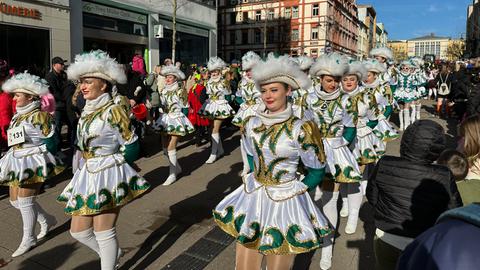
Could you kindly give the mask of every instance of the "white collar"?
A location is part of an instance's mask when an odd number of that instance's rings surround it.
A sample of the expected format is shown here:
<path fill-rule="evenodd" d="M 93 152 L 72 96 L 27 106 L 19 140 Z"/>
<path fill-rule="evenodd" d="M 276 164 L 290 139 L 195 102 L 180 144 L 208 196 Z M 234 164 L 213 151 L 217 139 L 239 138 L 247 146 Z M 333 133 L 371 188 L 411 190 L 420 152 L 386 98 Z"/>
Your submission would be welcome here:
<path fill-rule="evenodd" d="M 364 83 L 364 87 L 367 88 L 375 88 L 379 86 L 380 84 L 380 80 L 377 78 L 374 82 L 370 84 L 366 83 Z"/>
<path fill-rule="evenodd" d="M 110 93 L 105 93 L 93 100 L 87 100 L 82 112 L 82 116 L 84 116 L 89 114 L 104 106 L 105 105 L 112 99 Z"/>
<path fill-rule="evenodd" d="M 278 113 L 273 114 L 269 113 L 268 112 L 264 103 L 261 103 L 257 111 L 258 115 L 258 116 L 261 120 L 263 124 L 269 127 L 286 121 L 293 115 L 291 105 L 290 103 L 287 104 L 287 108 L 283 111 Z"/>
<path fill-rule="evenodd" d="M 42 103 L 38 100 L 35 100 L 28 104 L 28 105 L 21 107 L 16 106 L 16 112 L 15 116 L 18 116 L 26 114 L 38 108 L 40 108 L 41 104 Z"/>
<path fill-rule="evenodd" d="M 330 101 L 328 100 L 333 100 L 337 99 L 340 95 L 341 94 L 341 90 L 340 87 L 336 90 L 334 92 L 330 93 L 325 92 L 322 88 L 321 85 L 317 85 L 316 87 L 315 85 L 315 91 L 318 96 L 323 100 Z"/>
<path fill-rule="evenodd" d="M 343 90 L 343 86 L 341 90 L 341 91 L 349 96 L 354 96 L 363 91 L 363 87 L 361 87 L 357 85 L 356 89 L 352 90 L 354 91 L 348 92 Z"/>

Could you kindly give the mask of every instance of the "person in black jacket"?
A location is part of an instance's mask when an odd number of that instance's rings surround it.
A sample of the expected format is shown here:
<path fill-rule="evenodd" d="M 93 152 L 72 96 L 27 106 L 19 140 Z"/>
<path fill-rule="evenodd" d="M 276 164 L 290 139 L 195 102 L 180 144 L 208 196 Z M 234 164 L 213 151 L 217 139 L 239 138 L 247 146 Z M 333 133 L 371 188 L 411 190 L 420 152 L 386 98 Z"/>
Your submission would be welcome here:
<path fill-rule="evenodd" d="M 443 129 L 439 124 L 429 120 L 418 120 L 407 128 L 402 139 L 400 149 L 400 157 L 388 156 L 382 157 L 377 164 L 369 180 L 367 188 L 367 199 L 374 209 L 374 217 L 376 229 L 374 244 L 374 248 L 376 260 L 376 269 L 394 269 L 401 252 L 416 237 L 434 225 L 438 217 L 446 210 L 462 206 L 462 202 L 452 175 L 449 169 L 445 166 L 433 164 L 446 148 L 446 137 Z"/>
<path fill-rule="evenodd" d="M 47 74 L 45 78 L 49 85 L 50 93 L 54 96 L 55 100 L 55 111 L 54 115 L 55 119 L 55 132 L 59 139 L 59 142 L 61 142 L 61 131 L 64 124 L 68 126 L 68 134 L 67 138 L 69 146 L 71 144 L 72 132 L 72 127 L 68 118 L 66 106 L 65 88 L 67 87 L 68 82 L 66 73 L 64 71 L 64 67 L 65 60 L 57 56 L 52 59 L 52 70 Z"/>

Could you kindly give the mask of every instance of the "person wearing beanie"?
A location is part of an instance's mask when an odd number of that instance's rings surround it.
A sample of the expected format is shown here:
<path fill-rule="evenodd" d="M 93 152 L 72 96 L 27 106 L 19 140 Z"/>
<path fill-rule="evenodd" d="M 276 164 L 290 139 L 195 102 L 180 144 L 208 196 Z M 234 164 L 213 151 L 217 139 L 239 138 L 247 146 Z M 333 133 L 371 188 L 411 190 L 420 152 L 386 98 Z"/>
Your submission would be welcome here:
<path fill-rule="evenodd" d="M 72 179 L 58 197 L 56 201 L 65 204 L 64 212 L 72 216 L 70 229 L 70 233 L 76 240 L 90 248 L 99 255 L 102 270 L 114 270 L 121 252 L 118 245 L 115 224 L 121 207 L 144 193 L 150 186 L 131 166 L 138 156 L 139 150 L 139 145 L 128 115 L 123 107 L 113 102 L 111 94 L 114 85 L 126 82 L 126 76 L 121 65 L 101 50 L 97 50 L 77 55 L 74 62 L 67 71 L 69 79 L 79 81 L 80 88 L 86 103 L 79 119 L 77 135 L 77 144 L 82 157 L 77 164 L 71 165 L 77 167 Z"/>
<path fill-rule="evenodd" d="M 249 50 L 242 58 L 242 68 L 244 71 L 244 75 L 240 82 L 238 91 L 236 93 L 236 101 L 240 108 L 231 123 L 243 129 L 245 123 L 252 117 L 257 114 L 257 110 L 261 102 L 260 91 L 256 87 L 255 83 L 252 78 L 252 68 L 262 59 L 255 53 Z M 245 139 L 242 134 L 240 141 L 243 166 L 242 175 L 246 175 L 249 171 L 249 167 L 247 158 L 243 145 Z"/>
<path fill-rule="evenodd" d="M 188 107 L 186 99 L 183 94 L 183 90 L 179 86 L 179 82 L 184 80 L 185 76 L 183 72 L 175 66 L 167 66 L 162 68 L 161 72 L 164 77 L 165 75 L 165 87 L 160 90 L 160 96 L 162 112 L 159 118 L 156 122 L 153 127 L 162 133 L 162 140 L 164 155 L 168 156 L 169 166 L 169 175 L 163 185 L 169 185 L 177 180 L 177 175 L 181 173 L 182 170 L 177 161 L 176 153 L 176 149 L 179 138 L 187 135 L 193 133 L 195 129 L 186 115 L 182 111 L 183 107 Z"/>
<path fill-rule="evenodd" d="M 340 85 L 341 79 L 348 70 L 348 61 L 345 56 L 337 53 L 333 53 L 319 57 L 310 69 L 310 74 L 312 79 L 318 82 L 313 93 L 308 95 L 306 99 L 306 105 L 314 114 L 315 121 L 320 130 L 324 146 L 327 161 L 326 176 L 321 188 L 316 188 L 314 199 L 323 205 L 323 210 L 332 227 L 336 229 L 338 219 L 337 202 L 339 194 L 340 183 L 358 183 L 362 178 L 360 170 L 355 157 L 348 146 L 355 140 L 356 136 L 355 119 L 351 116 L 356 114 L 352 111 L 353 106 L 346 108 L 343 101 L 346 94 L 341 91 Z M 329 269 L 331 266 L 334 238 L 333 234 L 327 239 L 326 246 L 322 248 L 322 256 L 320 264 L 320 269 Z"/>
<path fill-rule="evenodd" d="M 367 70 L 361 62 L 357 61 L 351 61 L 348 66 L 348 70 L 342 78 L 341 88 L 345 95 L 343 101 L 343 106 L 351 114 L 355 124 L 356 132 L 356 137 L 350 146 L 362 173 L 367 174 L 369 170 L 365 170 L 376 163 L 385 152 L 385 143 L 374 134 L 373 129 L 378 123 L 377 105 L 374 97 L 365 91 L 364 87 L 359 84 L 367 77 Z M 358 221 L 358 217 L 360 208 L 367 184 L 367 181 L 341 184 L 341 190 L 345 191 L 346 195 L 341 193 L 343 202 L 341 211 L 340 212 L 341 216 L 348 217 L 345 231 L 348 235 L 355 233 Z M 366 180 L 369 178 L 362 177 Z"/>
<path fill-rule="evenodd" d="M 214 163 L 224 153 L 222 143 L 220 136 L 220 128 L 223 121 L 228 118 L 234 115 L 234 111 L 226 99 L 226 96 L 231 94 L 229 87 L 223 77 L 222 70 L 226 68 L 226 64 L 220 57 L 213 57 L 209 59 L 207 66 L 210 74 L 210 78 L 206 85 L 208 98 L 199 113 L 205 117 L 211 120 L 212 124 L 211 141 L 212 146 L 210 155 L 206 162 L 206 164 Z"/>
<path fill-rule="evenodd" d="M 381 63 L 374 59 L 370 59 L 363 62 L 364 65 L 368 72 L 368 74 L 364 81 L 363 85 L 366 92 L 370 93 L 374 97 L 378 107 L 378 124 L 375 126 L 374 131 L 377 136 L 386 143 L 387 142 L 392 141 L 399 138 L 399 134 L 393 127 L 388 120 L 393 111 L 393 95 L 388 84 L 382 84 L 379 76 L 386 72 L 384 67 Z"/>
<path fill-rule="evenodd" d="M 322 180 L 325 172 L 325 157 L 320 133 L 314 122 L 301 120 L 294 116 L 289 98 L 292 90 L 300 88 L 307 89 L 310 84 L 308 77 L 286 56 L 276 57 L 271 53 L 267 59 L 256 64 L 252 71 L 257 88 L 260 89 L 263 102 L 258 108 L 256 116 L 250 118 L 243 128 L 245 141 L 243 145 L 248 157 L 251 172 L 243 177 L 243 185 L 225 197 L 215 208 L 213 212 L 214 219 L 218 226 L 227 233 L 236 238 L 236 270 L 260 270 L 265 256 L 267 269 L 287 270 L 292 268 L 296 254 L 307 253 L 320 247 L 324 242 L 324 238 L 332 233 L 327 221 L 309 195 L 308 191 L 316 188 Z M 306 173 L 302 181 L 297 174 L 301 164 Z"/>
<path fill-rule="evenodd" d="M 0 185 L 10 186 L 10 204 L 21 212 L 23 226 L 23 234 L 22 241 L 12 257 L 23 255 L 36 245 L 37 241 L 45 237 L 55 222 L 40 206 L 36 200 L 40 187 L 48 178 L 58 174 L 65 169 L 55 159 L 54 155 L 57 151 L 57 139 L 55 135 L 55 129 L 53 116 L 47 112 L 41 111 L 41 97 L 49 93 L 49 88 L 46 81 L 36 76 L 25 72 L 13 76 L 3 84 L 2 89 L 6 92 L 14 95 L 14 99 L 16 103 L 16 111 L 10 123 L 8 133 L 10 149 L 0 161 Z M 40 225 L 40 233 L 35 237 L 35 226 L 38 221 Z"/>

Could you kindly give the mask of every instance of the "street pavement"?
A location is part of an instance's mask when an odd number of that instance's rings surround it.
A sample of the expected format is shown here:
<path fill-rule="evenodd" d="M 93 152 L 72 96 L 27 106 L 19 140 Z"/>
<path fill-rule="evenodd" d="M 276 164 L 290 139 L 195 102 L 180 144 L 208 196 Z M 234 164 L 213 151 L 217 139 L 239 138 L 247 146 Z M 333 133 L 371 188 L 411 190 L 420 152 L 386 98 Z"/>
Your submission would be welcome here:
<path fill-rule="evenodd" d="M 151 134 L 146 140 L 148 157 L 140 159 L 137 163 L 143 176 L 152 184 L 151 190 L 145 195 L 129 204 L 121 210 L 117 225 L 119 243 L 125 254 L 120 261 L 120 269 L 206 269 L 210 270 L 225 269 L 234 269 L 235 251 L 234 242 L 224 234 L 218 232 L 211 217 L 211 211 L 222 198 L 241 184 L 239 173 L 242 167 L 239 145 L 239 133 L 224 129 L 222 135 L 226 155 L 212 165 L 203 164 L 209 155 L 209 144 L 198 148 L 187 141 L 181 143 L 177 153 L 183 172 L 180 179 L 170 186 L 161 186 L 168 175 L 168 160 L 162 155 L 159 137 Z M 52 186 L 38 197 L 38 201 L 45 210 L 56 218 L 57 223 L 49 235 L 48 239 L 39 243 L 35 248 L 23 256 L 11 260 L 11 255 L 21 241 L 22 227 L 20 213 L 9 204 L 7 187 L 0 187 L 0 265 L 4 264 L 3 269 L 26 269 L 30 270 L 65 269 L 100 269 L 99 259 L 96 254 L 74 240 L 69 233 L 69 217 L 63 213 L 62 206 L 54 201 L 68 182 L 72 174 L 66 172 L 50 182 Z M 346 218 L 341 218 L 333 256 L 333 270 L 374 269 L 373 240 L 374 231 L 371 208 L 365 201 L 360 210 L 360 219 L 356 234 L 346 236 L 344 229 Z M 320 249 L 313 253 L 297 256 L 294 269 L 319 269 Z M 432 117 L 432 103 L 428 101 L 429 106 L 422 113 L 422 119 L 433 119 L 441 123 L 449 133 L 450 143 L 454 142 L 455 125 Z M 398 155 L 400 139 L 388 144 L 387 154 Z"/>

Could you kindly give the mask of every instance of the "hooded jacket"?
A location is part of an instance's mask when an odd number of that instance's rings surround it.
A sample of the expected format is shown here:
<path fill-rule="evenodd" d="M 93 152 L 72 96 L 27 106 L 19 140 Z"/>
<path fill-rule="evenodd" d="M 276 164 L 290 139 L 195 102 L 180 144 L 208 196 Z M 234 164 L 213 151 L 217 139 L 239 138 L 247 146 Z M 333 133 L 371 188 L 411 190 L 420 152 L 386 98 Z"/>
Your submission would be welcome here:
<path fill-rule="evenodd" d="M 369 180 L 367 188 L 367 199 L 374 208 L 374 214 L 375 224 L 378 229 L 392 234 L 414 238 L 435 224 L 438 217 L 446 210 L 462 206 L 461 200 L 452 175 L 449 169 L 444 166 L 433 164 L 441 153 L 446 147 L 446 140 L 443 128 L 438 124 L 430 120 L 419 120 L 408 127 L 403 136 L 400 148 L 400 157 L 385 156 L 379 160 Z"/>

